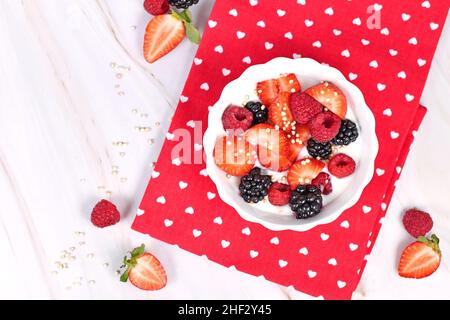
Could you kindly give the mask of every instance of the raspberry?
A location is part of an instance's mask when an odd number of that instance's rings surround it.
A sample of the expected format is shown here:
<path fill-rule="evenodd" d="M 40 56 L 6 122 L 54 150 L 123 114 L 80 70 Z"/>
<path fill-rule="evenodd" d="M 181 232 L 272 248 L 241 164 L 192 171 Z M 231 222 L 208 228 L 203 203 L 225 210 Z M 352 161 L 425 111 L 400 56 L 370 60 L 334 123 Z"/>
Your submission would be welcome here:
<path fill-rule="evenodd" d="M 326 111 L 318 114 L 309 123 L 311 136 L 318 142 L 322 143 L 327 142 L 335 138 L 338 133 L 341 126 L 341 119 L 336 115 L 330 111 Z"/>
<path fill-rule="evenodd" d="M 253 120 L 253 116 L 252 112 L 245 108 L 236 106 L 228 106 L 225 110 L 222 116 L 222 120 L 223 126 L 225 130 L 238 130 L 240 129 L 244 131 L 250 128 L 252 124 Z"/>
<path fill-rule="evenodd" d="M 268 193 L 268 197 L 269 201 L 272 205 L 278 206 L 282 206 L 288 204 L 291 197 L 291 190 L 289 185 L 276 182 L 277 183 L 273 183 L 269 189 Z"/>
<path fill-rule="evenodd" d="M 321 172 L 316 178 L 312 180 L 312 185 L 316 186 L 321 190 L 322 194 L 326 195 L 330 194 L 333 190 L 330 175 L 324 172 Z"/>
<path fill-rule="evenodd" d="M 331 158 L 328 164 L 328 169 L 331 174 L 339 178 L 343 178 L 348 176 L 350 175 L 355 171 L 356 165 L 355 161 L 350 157 L 344 154 L 341 153 L 336 155 Z"/>
<path fill-rule="evenodd" d="M 120 221 L 120 214 L 116 206 L 112 203 L 106 200 L 102 200 L 97 203 L 93 210 L 91 214 L 91 222 L 96 226 L 100 228 L 108 227 L 117 223 Z"/>
<path fill-rule="evenodd" d="M 169 10 L 169 5 L 168 0 L 145 0 L 144 3 L 144 7 L 147 12 L 155 16 L 157 15 L 161 15 L 167 13 Z"/>
<path fill-rule="evenodd" d="M 297 123 L 303 124 L 307 124 L 311 119 L 319 113 L 323 111 L 323 105 L 309 95 L 305 93 L 296 92 L 298 93 L 293 93 L 290 97 L 289 105 L 292 113 Z"/>
<path fill-rule="evenodd" d="M 425 236 L 431 229 L 433 225 L 433 221 L 431 217 L 428 213 L 415 209 L 410 209 L 404 214 L 403 219 L 403 223 L 406 230 L 411 235 L 416 238 L 420 236 Z"/>

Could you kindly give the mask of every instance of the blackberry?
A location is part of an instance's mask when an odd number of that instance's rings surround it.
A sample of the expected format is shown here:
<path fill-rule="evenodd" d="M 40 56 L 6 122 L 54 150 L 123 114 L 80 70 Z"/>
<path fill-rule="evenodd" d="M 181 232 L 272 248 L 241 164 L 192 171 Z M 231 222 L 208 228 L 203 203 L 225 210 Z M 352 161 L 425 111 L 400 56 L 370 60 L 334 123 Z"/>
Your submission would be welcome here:
<path fill-rule="evenodd" d="M 353 142 L 357 139 L 359 135 L 357 127 L 355 123 L 350 120 L 346 119 L 341 122 L 340 130 L 336 136 L 336 137 L 331 140 L 331 143 L 335 145 L 348 145 Z"/>
<path fill-rule="evenodd" d="M 251 102 L 253 101 L 246 103 L 245 108 L 247 109 L 253 113 L 253 119 L 252 126 L 262 123 L 263 123 L 267 122 L 268 118 L 268 109 L 263 105 L 259 102 Z"/>
<path fill-rule="evenodd" d="M 187 9 L 193 5 L 198 3 L 200 1 L 198 0 L 169 0 L 169 4 L 179 9 Z"/>
<path fill-rule="evenodd" d="M 319 158 L 322 160 L 328 160 L 330 157 L 332 153 L 332 146 L 330 142 L 321 143 L 316 141 L 312 138 L 310 138 L 307 143 L 307 150 L 311 157 L 315 158 Z"/>
<path fill-rule="evenodd" d="M 306 219 L 310 218 L 319 214 L 322 208 L 322 196 L 321 192 L 319 188 L 313 185 L 300 185 L 292 192 L 292 196 L 289 204 L 297 219 Z"/>
<path fill-rule="evenodd" d="M 266 196 L 268 195 L 268 189 L 272 183 L 270 175 L 261 175 L 261 168 L 255 168 L 250 171 L 250 173 L 242 177 L 239 187 L 241 197 L 248 203 L 256 203 L 262 200 Z"/>

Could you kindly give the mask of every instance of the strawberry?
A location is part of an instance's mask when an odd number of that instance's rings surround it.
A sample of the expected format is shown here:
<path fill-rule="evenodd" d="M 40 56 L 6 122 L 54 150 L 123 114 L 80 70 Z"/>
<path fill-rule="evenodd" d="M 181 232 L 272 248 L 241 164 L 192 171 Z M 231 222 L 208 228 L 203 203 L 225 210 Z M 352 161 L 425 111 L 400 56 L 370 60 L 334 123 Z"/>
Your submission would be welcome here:
<path fill-rule="evenodd" d="M 263 166 L 269 169 L 279 171 L 284 171 L 288 169 L 291 164 L 289 157 L 289 142 L 285 133 L 281 130 L 276 129 L 273 125 L 267 124 L 259 124 L 246 131 L 245 136 L 247 141 L 252 145 L 257 147 L 258 158 Z"/>
<path fill-rule="evenodd" d="M 294 120 L 293 116 L 289 107 L 289 101 L 290 93 L 286 92 L 281 92 L 278 96 L 269 107 L 269 120 L 276 126 L 284 130 L 285 130 L 291 125 Z"/>
<path fill-rule="evenodd" d="M 271 105 L 278 95 L 279 90 L 278 87 L 278 81 L 274 79 L 263 81 L 257 83 L 256 91 L 261 102 L 267 107 Z"/>
<path fill-rule="evenodd" d="M 145 247 L 144 244 L 132 250 L 130 258 L 126 256 L 124 258 L 124 265 L 120 268 L 126 268 L 125 272 L 121 275 L 120 280 L 124 282 L 130 281 L 133 285 L 140 289 L 150 291 L 159 290 L 166 286 L 167 282 L 167 276 L 165 270 L 160 262 L 156 257 L 149 253 L 145 252 Z"/>
<path fill-rule="evenodd" d="M 294 74 L 288 74 L 280 76 L 278 79 L 272 79 L 264 81 L 257 83 L 257 93 L 261 102 L 267 107 L 271 105 L 280 93 L 285 92 L 292 93 L 300 91 L 301 87 L 299 82 Z"/>
<path fill-rule="evenodd" d="M 345 119 L 345 116 L 347 112 L 347 101 L 345 96 L 341 90 L 333 84 L 329 82 L 323 82 L 304 91 L 311 96 L 323 105 L 330 111 L 338 115 L 341 119 Z"/>
<path fill-rule="evenodd" d="M 148 23 L 144 38 L 144 45 L 143 49 L 145 58 L 149 63 L 153 63 L 171 51 L 180 44 L 184 37 L 186 32 L 185 25 L 182 20 L 178 18 L 173 14 L 165 14 L 156 16 Z"/>
<path fill-rule="evenodd" d="M 288 173 L 287 178 L 289 184 L 292 190 L 296 189 L 299 184 L 311 184 L 313 179 L 315 179 L 325 166 L 325 163 L 319 160 L 311 158 L 305 158 L 294 163 L 291 167 Z"/>
<path fill-rule="evenodd" d="M 309 126 L 296 124 L 296 125 L 292 126 L 285 131 L 288 139 L 290 143 L 290 152 L 289 159 L 291 162 L 295 162 L 298 156 L 310 137 Z"/>
<path fill-rule="evenodd" d="M 298 92 L 301 90 L 301 86 L 295 74 L 285 74 L 287 75 L 282 75 L 278 80 L 279 92 L 286 92 L 293 93 Z"/>
<path fill-rule="evenodd" d="M 402 253 L 398 267 L 398 272 L 401 277 L 418 279 L 426 277 L 430 275 L 436 271 L 440 264 L 441 258 L 441 252 L 439 246 L 439 238 L 433 234 L 430 240 L 422 236 L 418 237 L 417 241 L 406 247 Z"/>
<path fill-rule="evenodd" d="M 247 174 L 253 168 L 256 161 L 256 150 L 246 141 L 242 137 L 234 136 L 225 136 L 216 140 L 216 144 L 214 150 L 214 159 L 217 166 L 227 173 L 233 176 L 242 176 Z"/>

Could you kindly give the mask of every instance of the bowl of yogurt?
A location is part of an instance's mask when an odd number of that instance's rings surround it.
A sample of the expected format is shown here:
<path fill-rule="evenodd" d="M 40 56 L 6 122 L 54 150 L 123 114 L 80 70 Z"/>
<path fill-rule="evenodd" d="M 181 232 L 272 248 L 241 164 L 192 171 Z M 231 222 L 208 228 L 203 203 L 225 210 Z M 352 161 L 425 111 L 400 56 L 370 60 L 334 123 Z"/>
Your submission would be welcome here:
<path fill-rule="evenodd" d="M 279 231 L 283 230 L 306 231 L 316 226 L 333 222 L 346 210 L 354 206 L 359 199 L 364 189 L 373 177 L 375 159 L 378 152 L 378 142 L 375 131 L 375 119 L 371 110 L 367 105 L 361 91 L 353 84 L 347 80 L 339 70 L 311 59 L 305 58 L 296 59 L 276 58 L 266 63 L 249 67 L 240 77 L 226 85 L 219 99 L 209 111 L 208 122 L 208 127 L 204 135 L 203 142 L 206 155 L 206 167 L 208 175 L 216 185 L 220 198 L 226 203 L 234 208 L 240 216 L 246 220 L 261 224 L 271 230 Z M 347 145 L 333 146 L 333 154 L 345 154 L 352 158 L 355 164 L 354 172 L 347 177 L 341 178 L 334 177 L 329 171 L 326 159 L 322 171 L 332 177 L 333 192 L 322 196 L 322 205 L 320 213 L 307 219 L 297 219 L 290 205 L 274 206 L 265 198 L 255 203 L 244 200 L 240 191 L 242 176 L 234 176 L 224 171 L 216 162 L 214 158 L 216 154 L 215 149 L 218 140 L 230 133 L 223 126 L 223 113 L 231 106 L 239 106 L 244 107 L 249 101 L 261 101 L 261 92 L 258 88 L 258 84 L 269 79 L 276 79 L 285 74 L 295 74 L 303 90 L 313 87 L 319 83 L 328 82 L 336 86 L 345 96 L 347 105 L 345 118 L 357 125 L 358 137 L 355 141 Z M 289 168 L 285 170 L 275 170 L 262 164 L 256 155 L 251 165 L 261 168 L 262 174 L 270 176 L 272 181 L 288 184 Z M 304 146 L 293 162 L 311 158 L 308 149 Z"/>

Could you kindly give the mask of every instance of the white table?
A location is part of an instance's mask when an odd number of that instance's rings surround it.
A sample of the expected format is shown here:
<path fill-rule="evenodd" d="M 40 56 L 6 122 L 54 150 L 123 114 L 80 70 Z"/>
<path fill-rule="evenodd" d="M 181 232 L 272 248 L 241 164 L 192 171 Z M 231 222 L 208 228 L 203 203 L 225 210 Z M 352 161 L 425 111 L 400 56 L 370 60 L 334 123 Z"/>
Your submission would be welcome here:
<path fill-rule="evenodd" d="M 244 299 L 278 299 L 307 298 L 303 294 L 237 271 L 233 271 L 161 242 L 131 231 L 130 227 L 139 201 L 150 176 L 152 163 L 157 157 L 197 48 L 186 40 L 162 61 L 153 65 L 145 64 L 141 54 L 142 35 L 149 16 L 142 10 L 142 0 L 125 1 L 121 0 L 0 0 L 0 199 L 0 272 L 2 279 L 0 298 L 105 299 L 199 299 L 203 298 Z M 446 25 L 422 101 L 430 109 L 407 162 L 382 230 L 354 298 L 449 298 L 450 214 L 448 199 L 450 188 L 449 156 L 450 110 L 448 103 L 450 88 L 450 24 Z M 433 213 L 436 233 L 441 237 L 444 256 L 443 265 L 431 278 L 419 281 L 401 279 L 395 272 L 400 250 L 410 239 L 401 226 L 400 217 L 403 209 L 412 206 L 423 208 Z M 125 252 L 142 242 L 163 261 L 170 277 L 168 287 L 158 292 L 143 292 L 128 284 L 119 283 L 116 271 Z M 101 197 L 111 197 L 124 214 L 121 223 L 106 230 L 98 230 L 90 224 L 89 217 L 92 206 Z M 193 11 L 197 25 L 204 26 L 214 1 L 203 0 Z M 67 263 L 67 268 L 59 269 L 58 261 Z M 62 250 L 69 252 L 61 258 Z"/>

